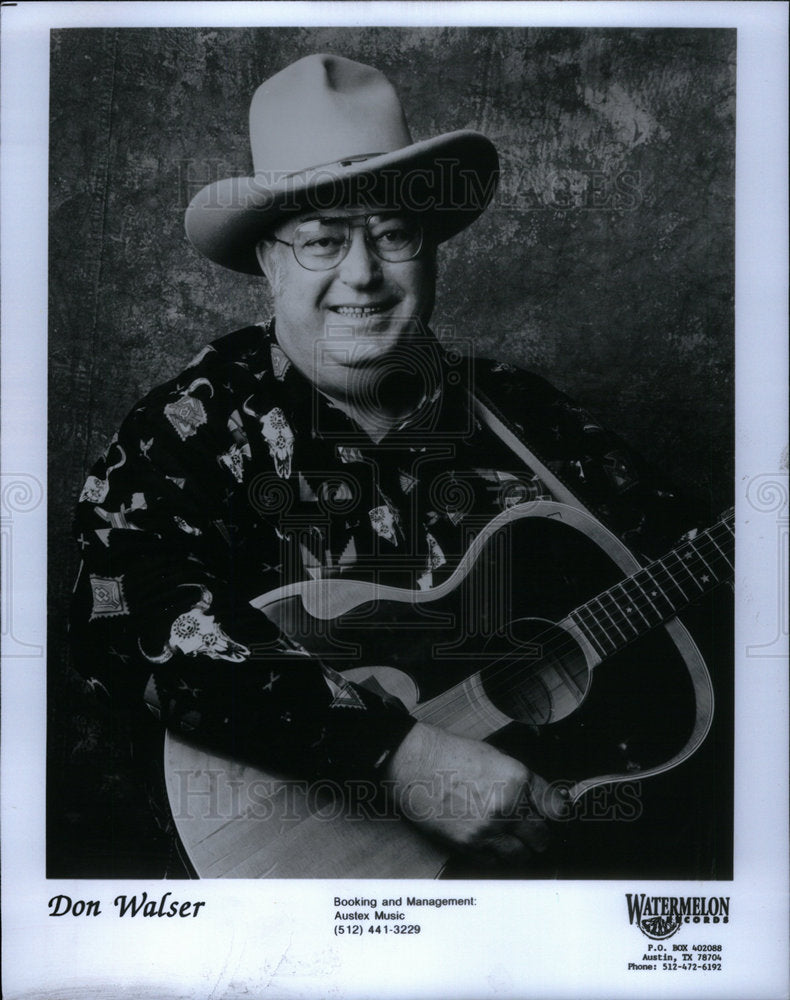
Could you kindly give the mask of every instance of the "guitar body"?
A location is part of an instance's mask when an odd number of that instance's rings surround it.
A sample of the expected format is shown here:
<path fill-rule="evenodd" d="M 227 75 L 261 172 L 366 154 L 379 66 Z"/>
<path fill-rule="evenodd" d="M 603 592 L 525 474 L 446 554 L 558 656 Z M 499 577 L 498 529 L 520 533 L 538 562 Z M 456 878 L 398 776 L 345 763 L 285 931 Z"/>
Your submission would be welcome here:
<path fill-rule="evenodd" d="M 703 659 L 685 628 L 673 618 L 609 655 L 579 623 L 575 610 L 640 568 L 622 543 L 586 513 L 554 502 L 537 502 L 512 508 L 479 529 L 453 576 L 432 590 L 415 592 L 350 580 L 311 581 L 281 588 L 252 602 L 311 652 L 344 672 L 351 680 L 395 694 L 418 719 L 473 738 L 487 739 L 567 791 L 572 804 L 596 786 L 636 781 L 672 768 L 693 754 L 705 737 L 713 716 L 712 686 Z M 209 753 L 170 732 L 167 737 L 165 767 L 169 799 L 179 834 L 197 872 L 203 877 L 437 877 L 446 863 L 446 851 L 397 817 L 366 785 L 341 792 L 326 781 L 311 785 Z M 611 631 L 621 639 L 624 627 L 614 616 Z"/>

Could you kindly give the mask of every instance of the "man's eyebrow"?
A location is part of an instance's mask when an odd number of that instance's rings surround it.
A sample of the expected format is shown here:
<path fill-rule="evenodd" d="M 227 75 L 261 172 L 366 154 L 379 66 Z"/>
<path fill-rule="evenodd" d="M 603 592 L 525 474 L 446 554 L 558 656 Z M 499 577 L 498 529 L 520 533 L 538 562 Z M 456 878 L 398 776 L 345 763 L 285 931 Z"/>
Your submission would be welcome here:
<path fill-rule="evenodd" d="M 331 216 L 319 214 L 312 214 L 307 216 L 300 218 L 299 223 L 314 221 L 334 222 L 339 221 L 345 221 L 346 218 L 352 218 L 354 217 L 338 216 Z"/>
<path fill-rule="evenodd" d="M 367 212 L 362 212 L 349 216 L 344 215 L 340 216 L 324 215 L 317 213 L 308 215 L 300 218 L 298 224 L 313 221 L 336 222 L 344 222 L 349 219 L 380 217 L 389 218 L 408 217 L 408 213 L 402 210 L 393 209 Z"/>

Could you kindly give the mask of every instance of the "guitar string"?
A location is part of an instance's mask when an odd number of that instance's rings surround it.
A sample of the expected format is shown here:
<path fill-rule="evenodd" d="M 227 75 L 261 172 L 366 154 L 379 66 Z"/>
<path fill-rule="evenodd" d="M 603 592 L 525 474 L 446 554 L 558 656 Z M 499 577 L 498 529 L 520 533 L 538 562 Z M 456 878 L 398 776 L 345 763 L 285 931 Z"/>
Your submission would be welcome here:
<path fill-rule="evenodd" d="M 596 601 L 603 607 L 600 599 L 644 575 L 655 582 L 663 594 L 668 610 L 660 613 L 656 607 L 647 617 L 641 610 L 649 608 L 647 595 L 640 608 L 638 599 L 628 602 L 639 610 L 646 622 L 650 620 L 654 623 L 638 629 L 621 611 L 621 623 L 627 625 L 634 635 L 629 636 L 618 628 L 621 638 L 608 640 L 613 649 L 607 650 L 604 644 L 593 637 L 582 623 L 581 629 L 592 647 L 600 646 L 600 662 L 620 651 L 635 640 L 673 617 L 681 610 L 728 577 L 728 573 L 717 573 L 710 564 L 722 563 L 721 568 L 734 569 L 727 551 L 716 542 L 713 532 L 725 530 L 731 543 L 733 535 L 730 516 L 621 580 L 608 589 L 572 611 L 564 618 L 571 618 Z M 695 581 L 700 589 L 689 596 L 678 584 L 675 576 L 665 564 L 666 560 L 686 552 L 698 556 L 714 578 L 706 585 Z M 468 701 L 464 688 L 468 678 L 423 704 L 420 719 L 424 721 L 467 709 Z M 512 684 L 523 674 L 536 674 L 542 664 L 533 662 L 516 666 L 509 662 L 516 653 L 510 650 L 483 667 L 486 682 L 493 683 L 505 675 Z M 545 643 L 551 653 L 560 659 L 567 653 L 579 651 L 579 644 L 564 628 L 558 632 L 558 623 L 552 623 L 550 627 L 530 639 L 530 644 L 540 645 L 542 639 L 555 641 Z M 666 585 L 668 580 L 684 598 L 673 603 L 664 593 L 661 583 Z M 549 697 L 568 684 L 562 681 L 552 686 L 542 685 Z M 589 612 L 601 633 L 608 637 L 612 631 L 601 624 L 591 608 Z M 690 571 L 680 559 L 680 564 L 692 579 Z M 702 554 L 703 546 L 710 562 Z M 618 603 L 612 598 L 616 612 Z M 588 672 L 585 658 L 585 679 Z"/>
<path fill-rule="evenodd" d="M 419 716 L 423 720 L 443 716 L 455 710 L 465 710 L 469 702 L 464 692 L 464 681 L 425 703 L 423 713 Z M 666 613 L 649 628 L 642 629 L 629 638 L 624 637 L 616 642 L 610 639 L 614 649 L 606 650 L 603 644 L 599 643 L 603 651 L 600 662 L 624 648 L 641 635 L 671 618 L 680 610 L 692 602 L 696 596 L 703 596 L 701 592 L 690 599 L 679 602 Z M 514 668 L 509 662 L 499 671 L 494 669 L 497 664 L 513 658 L 513 650 L 495 660 L 484 668 L 486 679 L 490 682 L 495 678 L 498 672 L 505 672 L 512 683 L 514 678 L 518 679 L 519 673 L 535 673 L 540 664 L 531 663 L 520 668 Z M 557 636 L 557 624 L 552 624 L 549 629 L 535 637 L 532 641 L 538 644 L 541 638 L 547 638 L 553 630 L 554 649 L 560 657 L 565 652 L 578 651 L 578 642 L 563 629 Z M 568 687 L 567 682 L 563 682 L 552 687 L 543 683 L 543 688 L 549 697 L 562 687 Z M 731 565 L 729 560 L 723 553 L 720 547 L 715 544 L 708 554 L 717 549 L 726 563 Z M 662 562 L 665 557 L 657 561 L 652 566 Z M 435 712 L 431 709 L 430 705 L 435 705 Z"/>
<path fill-rule="evenodd" d="M 719 532 L 728 550 L 734 536 L 731 515 L 678 546 L 665 555 L 636 570 L 564 616 L 575 621 L 601 663 L 647 632 L 658 627 L 729 575 L 725 572 L 719 576 L 702 554 L 703 544 L 712 563 L 718 562 L 732 571 L 732 563 L 728 554 L 715 540 L 714 533 Z M 698 590 L 689 595 L 679 585 L 675 576 L 664 563 L 675 556 L 679 565 L 691 575 L 679 554 L 684 552 L 699 559 L 715 576 L 709 587 L 697 582 Z M 468 707 L 468 700 L 463 687 L 468 678 L 419 706 L 421 720 Z M 486 679 L 490 684 L 505 675 L 513 684 L 522 675 L 535 674 L 542 664 L 533 662 L 516 668 L 511 663 L 516 651 L 512 649 L 492 660 L 484 667 Z M 547 629 L 531 638 L 530 643 L 538 646 L 542 640 L 553 639 L 553 645 L 547 643 L 549 650 L 560 658 L 567 653 L 579 651 L 579 644 L 573 636 L 553 622 Z M 635 607 L 644 621 L 652 623 L 640 629 L 619 610 L 618 602 L 611 596 L 613 590 L 621 589 L 625 593 L 626 585 L 635 585 L 644 596 L 642 601 L 637 593 L 631 593 L 629 604 Z M 623 625 L 634 632 L 630 637 L 619 627 L 620 638 L 612 638 L 612 629 L 601 622 L 599 613 L 590 607 L 596 601 L 614 624 L 615 620 L 605 609 L 601 599 L 608 596 Z M 661 612 L 651 597 L 659 597 L 654 589 L 648 597 L 638 579 L 657 585 L 666 608 Z M 542 684 L 549 697 L 568 683 L 563 682 L 552 687 Z M 679 592 L 682 599 L 671 601 L 665 592 L 673 587 Z M 592 620 L 595 631 L 581 618 L 586 610 Z M 588 671 L 585 659 L 585 676 Z"/>
<path fill-rule="evenodd" d="M 712 578 L 714 584 L 719 581 L 719 574 L 712 565 L 724 559 L 731 570 L 732 565 L 714 539 L 710 538 L 714 548 L 709 548 L 706 559 L 701 546 L 687 543 L 646 567 L 621 581 L 580 607 L 577 612 L 588 608 L 596 623 L 600 624 L 590 605 L 597 602 L 620 633 L 624 635 L 622 624 L 626 629 L 625 637 L 630 630 L 636 635 L 645 630 L 633 624 L 633 619 L 622 612 L 621 603 L 612 594 L 619 588 L 644 619 L 648 620 L 640 605 L 630 597 L 625 588 L 630 583 L 644 592 L 641 581 L 646 580 L 659 587 L 665 600 L 673 607 L 693 600 L 707 590 Z M 699 576 L 693 572 L 686 560 L 689 556 L 703 565 L 705 569 Z M 672 602 L 665 593 L 673 587 L 681 593 L 684 600 Z M 677 570 L 671 570 L 665 563 L 673 557 L 686 576 L 680 577 Z M 683 582 L 688 588 L 691 579 L 697 589 L 688 594 L 683 588 Z M 613 616 L 609 608 L 604 605 L 603 598 L 608 598 L 617 617 Z M 645 598 L 649 601 L 651 597 L 660 597 L 654 588 L 649 594 L 645 592 Z M 656 572 L 648 572 L 655 565 Z M 659 612 L 661 620 L 665 616 Z M 687 552 L 683 559 L 684 548 Z M 660 620 L 653 622 L 660 625 Z"/>
<path fill-rule="evenodd" d="M 597 627 L 598 633 L 604 635 L 611 649 L 591 632 L 590 628 L 582 621 L 582 628 L 600 649 L 603 658 L 613 654 L 649 630 L 660 625 L 664 621 L 674 616 L 681 607 L 691 603 L 708 588 L 700 584 L 700 590 L 687 599 L 683 590 L 679 588 L 684 597 L 683 601 L 670 602 L 664 593 L 667 588 L 666 584 L 667 578 L 677 587 L 677 583 L 673 573 L 669 572 L 663 564 L 667 557 L 665 556 L 627 578 L 614 585 L 602 594 L 590 600 L 566 617 L 572 617 L 575 613 L 581 618 L 581 612 L 587 609 L 590 616 Z M 620 610 L 616 601 L 611 595 L 613 591 L 619 588 L 626 592 L 625 585 L 639 575 L 646 576 L 644 571 L 654 567 L 657 571 L 650 574 L 650 579 L 655 581 L 664 596 L 669 609 L 652 616 L 652 624 L 645 628 L 637 626 Z M 561 634 L 569 639 L 565 644 L 554 643 L 554 650 L 560 655 L 568 650 L 577 649 L 579 644 L 563 630 Z M 590 605 L 597 602 L 620 634 L 612 639 L 612 629 L 601 622 L 600 614 L 594 611 Z M 619 621 L 624 627 L 619 627 L 618 622 L 607 610 L 602 599 L 608 596 L 612 603 L 612 607 L 619 616 Z M 636 607 L 645 622 L 649 620 L 642 608 L 647 608 L 647 602 L 640 606 L 632 599 L 629 603 Z M 707 551 L 710 558 L 717 550 L 722 556 L 731 569 L 731 564 L 715 541 L 714 548 Z M 718 574 L 714 574 L 713 586 L 719 581 Z M 534 663 L 524 669 L 534 670 Z M 539 635 L 532 641 L 538 641 L 543 636 Z M 711 565 L 707 563 L 707 569 L 713 572 Z M 659 570 L 664 569 L 663 577 Z"/>
<path fill-rule="evenodd" d="M 635 606 L 644 620 L 649 623 L 648 628 L 656 627 L 709 588 L 707 584 L 697 583 L 699 591 L 687 596 L 677 582 L 676 575 L 667 569 L 663 562 L 669 557 L 665 556 L 660 560 L 656 560 L 614 584 L 606 591 L 590 599 L 564 617 L 588 611 L 598 629 L 608 637 L 611 633 L 611 629 L 600 622 L 600 613 L 595 612 L 590 606 L 596 601 L 615 625 L 616 621 L 604 606 L 602 600 L 607 597 L 611 600 L 614 611 L 619 614 L 619 621 L 634 633 L 630 637 L 618 626 L 618 630 L 623 638 L 633 638 L 647 630 L 633 625 L 633 621 L 622 612 L 612 592 L 619 589 L 625 593 L 629 603 Z M 650 601 L 650 596 L 657 597 L 658 593 L 654 589 L 649 597 L 646 593 L 643 601 L 640 605 L 640 597 L 634 593 L 627 595 L 626 586 L 634 585 L 644 594 L 644 589 L 637 578 L 650 581 L 661 590 L 667 609 L 660 611 L 656 606 L 656 602 Z M 681 594 L 684 599 L 672 601 L 666 596 L 667 579 Z M 709 562 L 705 566 L 714 576 L 713 585 L 721 581 L 712 569 Z M 721 552 L 720 547 L 714 544 L 714 548 L 708 551 L 708 557 L 714 557 L 716 551 Z M 619 646 L 622 641 L 609 639 L 612 645 Z M 643 609 L 648 609 L 648 604 L 655 610 L 646 614 Z M 731 563 L 726 559 L 728 567 L 732 568 Z M 681 563 L 686 570 L 685 564 Z"/>

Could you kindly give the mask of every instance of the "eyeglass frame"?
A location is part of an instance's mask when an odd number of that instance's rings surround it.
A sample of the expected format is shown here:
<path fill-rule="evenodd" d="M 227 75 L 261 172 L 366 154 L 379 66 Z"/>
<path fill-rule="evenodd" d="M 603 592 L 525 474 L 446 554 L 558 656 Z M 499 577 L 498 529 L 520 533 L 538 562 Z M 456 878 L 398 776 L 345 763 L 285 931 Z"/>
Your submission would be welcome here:
<path fill-rule="evenodd" d="M 403 213 L 383 213 L 379 212 L 365 215 L 359 215 L 344 217 L 330 216 L 326 217 L 318 216 L 314 219 L 308 219 L 296 226 L 295 232 L 304 224 L 313 221 L 321 221 L 342 222 L 346 225 L 348 232 L 345 247 L 345 251 L 339 258 L 327 267 L 311 268 L 306 266 L 297 256 L 295 243 L 286 241 L 272 235 L 268 235 L 264 238 L 291 248 L 294 258 L 299 266 L 311 273 L 329 271 L 343 262 L 347 257 L 350 251 L 352 243 L 350 230 L 360 228 L 365 231 L 365 244 L 377 259 L 389 263 L 403 263 L 415 259 L 423 248 L 425 237 L 425 229 L 421 222 L 415 223 L 419 233 L 419 241 L 413 253 L 409 256 L 397 261 L 393 261 L 381 256 L 375 247 L 368 238 L 369 232 L 368 227 L 370 220 L 387 216 L 392 214 L 396 216 Z M 364 219 L 362 224 L 352 225 L 353 221 Z"/>

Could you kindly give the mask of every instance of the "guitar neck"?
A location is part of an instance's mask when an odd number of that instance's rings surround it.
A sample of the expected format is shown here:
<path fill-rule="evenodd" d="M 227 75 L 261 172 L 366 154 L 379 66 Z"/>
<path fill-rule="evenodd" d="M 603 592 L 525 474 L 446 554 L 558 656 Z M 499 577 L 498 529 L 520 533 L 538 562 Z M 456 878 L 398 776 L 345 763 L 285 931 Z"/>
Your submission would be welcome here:
<path fill-rule="evenodd" d="M 603 658 L 612 655 L 643 634 L 670 619 L 720 583 L 732 579 L 734 564 L 734 514 L 730 514 L 713 526 L 695 535 L 661 558 L 651 563 L 576 609 L 570 616 Z"/>

